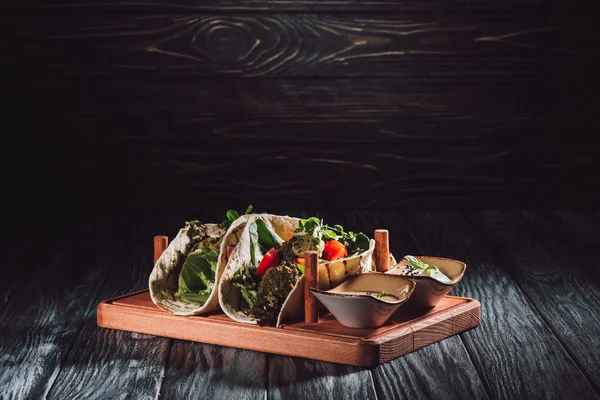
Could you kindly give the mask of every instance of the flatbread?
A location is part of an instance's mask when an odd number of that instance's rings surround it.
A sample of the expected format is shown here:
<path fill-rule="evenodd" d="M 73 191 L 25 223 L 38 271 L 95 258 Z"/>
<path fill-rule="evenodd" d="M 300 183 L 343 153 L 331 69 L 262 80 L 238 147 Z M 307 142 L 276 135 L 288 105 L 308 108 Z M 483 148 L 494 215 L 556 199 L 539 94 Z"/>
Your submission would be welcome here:
<path fill-rule="evenodd" d="M 174 295 L 177 291 L 180 271 L 176 271 L 177 259 L 181 253 L 187 256 L 186 251 L 190 240 L 187 234 L 188 228 L 182 228 L 157 261 L 149 278 L 149 287 L 152 300 L 159 308 L 177 315 L 189 316 L 213 311 L 219 307 L 218 290 L 218 285 L 228 260 L 227 250 L 230 245 L 237 245 L 239 238 L 247 220 L 247 216 L 242 216 L 233 222 L 225 234 L 220 246 L 215 277 L 215 284 L 209 297 L 202 307 L 175 299 Z M 204 233 L 211 237 L 219 237 L 224 233 L 218 224 L 204 224 Z"/>
<path fill-rule="evenodd" d="M 229 317 L 238 322 L 250 324 L 256 324 L 257 320 L 246 315 L 240 308 L 242 298 L 239 290 L 231 285 L 231 280 L 237 271 L 247 265 L 251 264 L 250 224 L 257 219 L 262 219 L 267 227 L 271 229 L 283 239 L 287 241 L 297 234 L 293 231 L 298 227 L 300 219 L 294 217 L 265 214 L 255 214 L 249 216 L 241 233 L 238 244 L 232 253 L 220 281 L 219 288 L 219 301 L 221 308 Z M 357 273 L 372 271 L 374 264 L 373 256 L 375 241 L 371 239 L 369 249 L 362 253 L 340 260 L 319 264 L 318 268 L 320 288 L 327 289 L 337 286 L 350 276 Z M 303 294 L 304 276 L 302 276 L 291 291 L 283 305 L 278 318 L 277 327 L 285 321 L 302 315 L 303 309 Z"/>

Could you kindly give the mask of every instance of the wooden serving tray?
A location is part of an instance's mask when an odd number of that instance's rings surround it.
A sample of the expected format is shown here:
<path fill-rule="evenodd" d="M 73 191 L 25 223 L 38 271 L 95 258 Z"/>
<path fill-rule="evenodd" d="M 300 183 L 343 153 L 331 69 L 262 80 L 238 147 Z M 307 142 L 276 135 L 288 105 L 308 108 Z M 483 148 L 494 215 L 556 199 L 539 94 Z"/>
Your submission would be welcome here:
<path fill-rule="evenodd" d="M 220 311 L 205 315 L 186 317 L 173 315 L 160 309 L 152 302 L 148 290 L 103 301 L 98 305 L 97 322 L 100 327 L 136 332 L 179 339 L 264 352 L 359 366 L 375 366 L 479 325 L 480 321 L 480 303 L 473 299 L 446 295 L 435 308 L 419 312 L 405 306 L 400 308 L 385 325 L 375 329 L 354 329 L 344 327 L 330 314 L 322 310 L 318 322 L 313 324 L 303 322 L 291 323 L 279 328 L 259 326 L 235 322 Z"/>

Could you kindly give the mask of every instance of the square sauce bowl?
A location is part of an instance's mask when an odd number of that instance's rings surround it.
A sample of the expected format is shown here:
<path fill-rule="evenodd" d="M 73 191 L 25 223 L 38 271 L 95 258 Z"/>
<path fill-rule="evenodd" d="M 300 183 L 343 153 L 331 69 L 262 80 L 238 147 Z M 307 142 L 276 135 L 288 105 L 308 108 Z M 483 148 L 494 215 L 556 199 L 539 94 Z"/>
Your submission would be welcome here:
<path fill-rule="evenodd" d="M 415 282 L 405 276 L 375 272 L 368 272 L 351 276 L 335 288 L 325 291 L 313 288 L 309 289 L 341 324 L 350 328 L 377 328 L 384 324 L 411 296 L 416 286 Z"/>

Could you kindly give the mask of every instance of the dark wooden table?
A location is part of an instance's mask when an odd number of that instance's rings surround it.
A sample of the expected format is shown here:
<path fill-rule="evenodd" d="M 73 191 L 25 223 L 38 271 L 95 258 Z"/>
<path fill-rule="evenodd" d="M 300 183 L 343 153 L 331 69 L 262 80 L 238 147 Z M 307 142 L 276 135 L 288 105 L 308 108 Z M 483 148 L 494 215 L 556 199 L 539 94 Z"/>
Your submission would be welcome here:
<path fill-rule="evenodd" d="M 369 231 L 382 227 L 390 229 L 391 250 L 396 254 L 431 254 L 460 258 L 468 263 L 467 275 L 452 293 L 478 299 L 482 305 L 482 326 L 372 369 L 347 366 L 97 328 L 95 306 L 103 299 L 145 288 L 152 265 L 152 237 L 156 234 L 174 235 L 182 220 L 170 218 L 130 217 L 64 218 L 60 215 L 41 217 L 36 224 L 23 224 L 5 234 L 0 270 L 0 399 L 54 398 L 59 399 L 240 398 L 531 398 L 584 399 L 599 398 L 600 388 L 600 213 L 592 211 L 513 212 L 409 211 L 354 211 L 337 221 L 357 230 Z"/>

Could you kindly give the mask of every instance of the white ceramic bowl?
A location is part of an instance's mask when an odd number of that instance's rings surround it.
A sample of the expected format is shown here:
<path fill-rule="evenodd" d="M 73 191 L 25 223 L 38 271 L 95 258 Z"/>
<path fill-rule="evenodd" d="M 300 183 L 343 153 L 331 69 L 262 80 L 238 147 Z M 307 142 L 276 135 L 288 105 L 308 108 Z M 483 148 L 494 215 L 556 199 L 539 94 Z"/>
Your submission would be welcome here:
<path fill-rule="evenodd" d="M 403 276 L 373 272 L 353 275 L 335 288 L 325 291 L 311 288 L 312 292 L 342 325 L 352 328 L 375 328 L 384 324 L 394 313 L 399 307 L 407 301 L 415 289 L 415 282 Z M 389 294 L 378 297 L 383 291 Z"/>
<path fill-rule="evenodd" d="M 439 301 L 462 279 L 466 270 L 466 263 L 456 260 L 447 258 L 428 256 L 414 256 L 418 259 L 427 264 L 435 265 L 443 273 L 450 279 L 450 283 L 444 283 L 428 276 L 408 276 L 416 281 L 416 285 L 415 291 L 407 303 L 408 307 L 430 308 L 436 306 Z M 393 267 L 386 273 L 398 276 L 405 276 L 399 274 L 404 266 L 410 263 L 404 258 L 399 261 L 400 262 Z"/>

